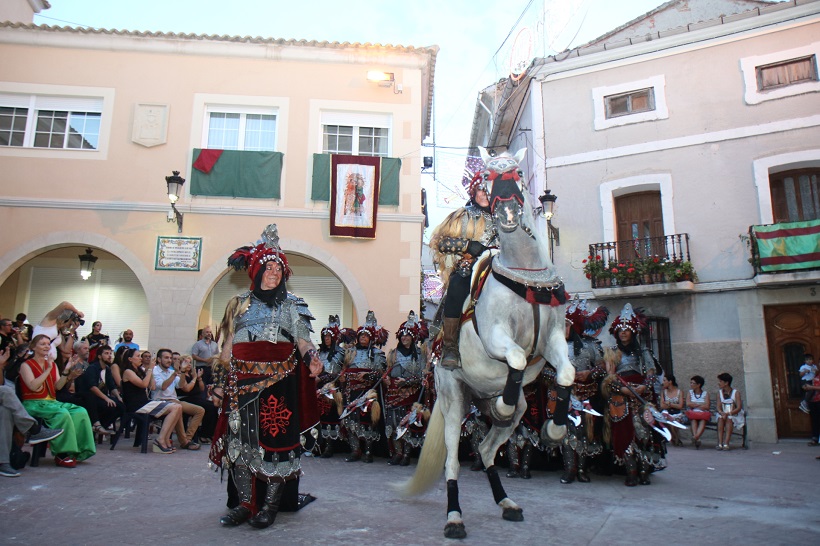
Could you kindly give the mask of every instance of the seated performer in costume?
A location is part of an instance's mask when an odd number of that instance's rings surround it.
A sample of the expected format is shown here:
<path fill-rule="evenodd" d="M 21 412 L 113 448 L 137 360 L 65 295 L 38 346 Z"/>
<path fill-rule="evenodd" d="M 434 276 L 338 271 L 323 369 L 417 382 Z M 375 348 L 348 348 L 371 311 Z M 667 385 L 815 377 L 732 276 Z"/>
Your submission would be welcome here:
<path fill-rule="evenodd" d="M 652 386 L 647 374 L 650 367 L 657 367 L 657 362 L 649 349 L 640 345 L 637 335 L 648 326 L 640 309 L 634 310 L 628 302 L 608 330 L 617 340 L 616 347 L 606 349 L 605 356 L 608 376 L 602 385 L 601 390 L 608 403 L 608 410 L 606 418 L 609 440 L 616 464 L 624 465 L 627 475 L 625 486 L 650 485 L 649 475 L 651 471 L 665 467 L 665 445 L 658 443 L 651 433 L 647 437 L 645 424 L 642 420 L 646 404 L 645 397 L 650 396 Z"/>
<path fill-rule="evenodd" d="M 384 381 L 386 386 L 385 401 L 385 430 L 391 454 L 388 464 L 406 466 L 410 463 L 411 449 L 422 447 L 425 428 L 425 419 L 429 417 L 430 410 L 425 402 L 428 391 L 425 387 L 425 379 L 430 373 L 426 347 L 423 343 L 429 335 L 427 325 L 416 317 L 414 311 L 410 311 L 407 319 L 397 330 L 396 337 L 399 341 L 398 346 L 390 351 L 387 358 L 388 376 Z"/>
<path fill-rule="evenodd" d="M 229 496 L 231 481 L 236 490 L 238 503 L 219 522 L 226 526 L 235 526 L 247 521 L 255 528 L 265 528 L 272 524 L 279 510 L 296 510 L 313 498 L 298 495 L 298 485 L 301 472 L 300 457 L 302 450 L 301 434 L 318 423 L 314 379 L 322 370 L 322 364 L 310 339 L 312 317 L 304 300 L 287 291 L 286 282 L 291 274 L 286 257 L 280 248 L 276 224 L 266 227 L 259 245 L 240 247 L 227 261 L 235 269 L 247 269 L 251 282 L 250 290 L 231 299 L 227 305 L 221 328 L 224 339 L 220 360 L 230 362 L 223 397 L 224 425 L 217 427 L 217 435 L 224 426 L 226 432 L 216 440 L 211 459 L 230 471 Z"/>
<path fill-rule="evenodd" d="M 443 304 L 443 330 L 441 366 L 448 368 L 460 367 L 460 357 L 458 345 L 463 305 L 469 292 L 473 267 L 476 260 L 486 249 L 495 245 L 497 237 L 496 229 L 490 214 L 490 204 L 486 186 L 480 173 L 474 177 L 469 189 L 470 199 L 466 205 L 450 214 L 433 232 L 429 245 L 434 253 L 433 259 L 439 269 L 439 273 L 444 284 L 446 293 Z"/>
<path fill-rule="evenodd" d="M 344 409 L 341 414 L 343 427 L 351 448 L 351 453 L 346 462 L 355 462 L 363 459 L 365 463 L 373 463 L 373 446 L 381 437 L 379 424 L 381 419 L 380 386 L 386 365 L 385 353 L 379 348 L 386 343 L 388 332 L 378 325 L 373 311 L 368 311 L 365 322 L 356 332 L 356 344 L 346 350 L 345 366 L 339 378 L 339 383 L 343 392 Z M 361 446 L 364 442 L 364 458 Z"/>
<path fill-rule="evenodd" d="M 317 402 L 320 413 L 320 435 L 317 441 L 322 458 L 329 458 L 333 456 L 334 449 L 333 442 L 341 438 L 341 427 L 337 405 L 341 404 L 341 393 L 338 392 L 336 382 L 344 364 L 345 350 L 341 341 L 351 341 L 354 333 L 350 328 L 340 329 L 339 315 L 330 315 L 328 324 L 320 332 L 321 342 L 318 349 L 318 354 L 323 366 L 323 370 L 317 381 Z"/>

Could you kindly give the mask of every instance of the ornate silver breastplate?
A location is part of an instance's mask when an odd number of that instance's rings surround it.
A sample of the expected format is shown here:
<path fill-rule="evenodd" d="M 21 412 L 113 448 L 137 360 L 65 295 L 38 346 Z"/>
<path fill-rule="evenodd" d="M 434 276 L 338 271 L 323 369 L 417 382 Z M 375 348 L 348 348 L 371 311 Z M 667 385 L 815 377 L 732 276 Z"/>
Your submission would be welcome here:
<path fill-rule="evenodd" d="M 584 342 L 581 351 L 577 356 L 575 352 L 574 342 L 568 342 L 568 353 L 569 359 L 576 371 L 584 371 L 592 369 L 595 366 L 597 355 L 595 348 L 590 342 Z"/>
<path fill-rule="evenodd" d="M 629 355 L 622 353 L 621 358 L 616 370 L 616 374 L 621 374 L 631 372 L 642 374 L 643 372 L 640 357 L 637 355 Z"/>
<path fill-rule="evenodd" d="M 275 305 L 272 309 L 251 295 L 251 302 L 249 308 L 242 314 L 238 316 L 235 322 L 234 342 L 262 341 L 279 342 L 293 342 L 291 333 L 290 314 L 286 312 L 287 301 L 281 305 Z"/>
<path fill-rule="evenodd" d="M 406 356 L 396 350 L 394 373 L 390 373 L 392 377 L 399 377 L 404 379 L 415 378 L 419 378 L 422 376 L 423 368 L 422 364 L 419 359 L 414 360 L 412 354 Z M 396 368 L 399 368 L 396 374 Z"/>
<path fill-rule="evenodd" d="M 379 358 L 380 352 L 374 349 L 372 357 L 370 349 L 356 349 L 355 355 L 350 365 L 351 368 L 360 368 L 381 371 L 383 370 L 383 365 Z"/>
<path fill-rule="evenodd" d="M 344 354 L 337 350 L 335 351 L 319 351 L 319 358 L 323 365 L 324 371 L 329 374 L 336 375 L 340 374 L 342 360 L 341 356 Z"/>

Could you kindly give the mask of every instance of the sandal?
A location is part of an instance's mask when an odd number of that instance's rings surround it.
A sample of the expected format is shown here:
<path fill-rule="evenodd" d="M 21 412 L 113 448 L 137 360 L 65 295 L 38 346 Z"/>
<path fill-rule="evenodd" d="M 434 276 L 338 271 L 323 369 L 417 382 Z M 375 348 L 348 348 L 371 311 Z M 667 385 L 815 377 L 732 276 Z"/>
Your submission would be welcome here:
<path fill-rule="evenodd" d="M 93 426 L 93 431 L 94 433 L 107 436 L 108 435 L 112 435 L 115 433 L 114 432 L 98 424 Z"/>
<path fill-rule="evenodd" d="M 175 453 L 175 449 L 170 447 L 164 447 L 156 440 L 154 440 L 152 449 L 154 453 L 170 454 Z"/>

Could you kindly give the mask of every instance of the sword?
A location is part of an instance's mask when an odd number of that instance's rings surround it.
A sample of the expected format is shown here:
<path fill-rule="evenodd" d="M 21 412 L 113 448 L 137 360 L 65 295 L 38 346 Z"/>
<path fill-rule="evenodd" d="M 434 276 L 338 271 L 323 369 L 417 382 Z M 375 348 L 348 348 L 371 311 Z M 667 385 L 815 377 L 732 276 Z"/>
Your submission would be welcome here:
<path fill-rule="evenodd" d="M 409 413 L 403 418 L 396 430 L 396 440 L 400 439 L 408 430 L 410 425 L 415 424 L 418 418 L 418 411 L 414 406 Z M 424 394 L 425 388 L 424 382 L 422 385 L 417 403 L 420 403 Z"/>
<path fill-rule="evenodd" d="M 659 412 L 650 410 L 650 411 L 656 420 L 662 423 L 671 425 L 682 429 L 686 429 L 686 427 L 675 421 L 666 420 Z M 620 381 L 643 405 L 647 405 L 649 403 L 635 391 L 624 379 L 619 376 L 617 376 Z M 666 429 L 661 429 L 653 425 L 649 425 L 663 436 L 669 441 L 671 440 L 671 432 Z"/>

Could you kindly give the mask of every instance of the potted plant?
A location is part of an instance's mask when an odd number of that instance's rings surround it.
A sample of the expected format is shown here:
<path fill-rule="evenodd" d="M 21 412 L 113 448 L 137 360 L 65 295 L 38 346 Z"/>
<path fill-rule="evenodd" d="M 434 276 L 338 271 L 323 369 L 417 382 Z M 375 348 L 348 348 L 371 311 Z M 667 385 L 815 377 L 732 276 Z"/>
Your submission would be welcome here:
<path fill-rule="evenodd" d="M 600 255 L 596 255 L 594 256 L 590 256 L 582 261 L 583 265 L 583 271 L 585 272 L 586 278 L 592 280 L 593 287 L 608 286 L 609 282 L 610 276 Z"/>
<path fill-rule="evenodd" d="M 669 262 L 667 274 L 667 278 L 675 282 L 686 281 L 690 281 L 697 282 L 697 274 L 691 262 L 677 259 L 676 260 Z"/>

